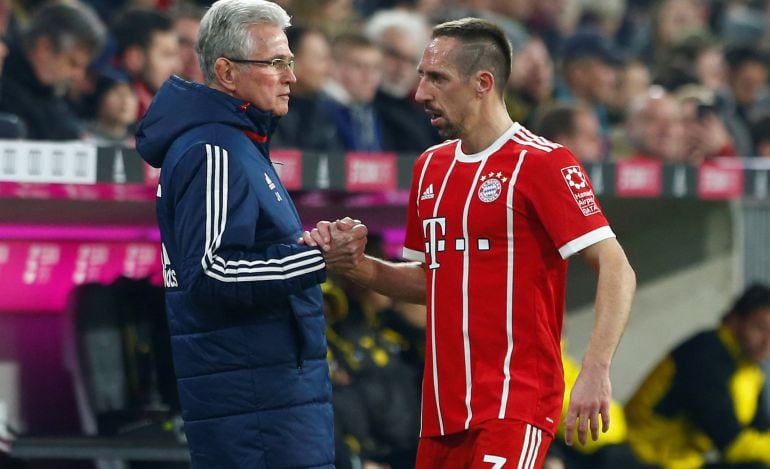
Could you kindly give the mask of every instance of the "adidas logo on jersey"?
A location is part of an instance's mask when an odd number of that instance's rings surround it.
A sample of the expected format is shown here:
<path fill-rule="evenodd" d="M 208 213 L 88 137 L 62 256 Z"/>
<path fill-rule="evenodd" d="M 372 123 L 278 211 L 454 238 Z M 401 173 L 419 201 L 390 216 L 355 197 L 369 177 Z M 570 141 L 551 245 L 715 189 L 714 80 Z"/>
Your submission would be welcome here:
<path fill-rule="evenodd" d="M 421 201 L 426 200 L 432 199 L 435 197 L 432 184 L 429 184 L 429 185 L 426 189 L 422 194 L 420 198 Z"/>

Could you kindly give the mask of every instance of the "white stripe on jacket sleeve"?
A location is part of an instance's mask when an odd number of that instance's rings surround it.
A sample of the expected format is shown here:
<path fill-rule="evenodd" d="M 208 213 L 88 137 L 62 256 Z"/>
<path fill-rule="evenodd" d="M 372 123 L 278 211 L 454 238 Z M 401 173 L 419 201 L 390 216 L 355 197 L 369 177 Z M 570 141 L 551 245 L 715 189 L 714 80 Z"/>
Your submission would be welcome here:
<path fill-rule="evenodd" d="M 201 263 L 206 275 L 221 281 L 230 282 L 285 280 L 323 269 L 325 265 L 321 252 L 315 249 L 307 251 L 291 253 L 283 257 L 264 260 L 226 260 L 215 253 L 220 246 L 227 222 L 229 173 L 228 152 L 219 146 L 206 144 L 206 225 L 205 248 Z"/>

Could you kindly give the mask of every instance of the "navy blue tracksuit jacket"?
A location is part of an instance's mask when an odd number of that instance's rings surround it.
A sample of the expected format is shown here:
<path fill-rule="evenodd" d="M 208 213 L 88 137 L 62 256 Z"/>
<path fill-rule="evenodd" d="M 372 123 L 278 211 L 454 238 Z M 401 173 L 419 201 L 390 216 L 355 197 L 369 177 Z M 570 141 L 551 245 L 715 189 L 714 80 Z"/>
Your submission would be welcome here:
<path fill-rule="evenodd" d="M 325 278 L 325 266 L 320 250 L 296 244 L 302 230 L 298 214 L 269 159 L 267 140 L 278 119 L 212 88 L 173 77 L 158 91 L 137 133 L 137 150 L 151 166 L 162 168 L 157 194 L 157 214 L 161 232 L 166 301 L 175 370 L 193 467 L 206 469 L 231 468 L 247 469 L 270 468 L 332 467 L 334 456 L 331 392 L 326 355 L 322 295 L 319 285 Z"/>

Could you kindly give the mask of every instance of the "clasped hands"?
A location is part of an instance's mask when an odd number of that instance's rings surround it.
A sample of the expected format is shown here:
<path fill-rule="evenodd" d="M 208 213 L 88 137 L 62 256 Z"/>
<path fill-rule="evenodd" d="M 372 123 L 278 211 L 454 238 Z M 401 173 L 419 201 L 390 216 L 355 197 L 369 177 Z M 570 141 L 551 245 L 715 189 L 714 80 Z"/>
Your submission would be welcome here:
<path fill-rule="evenodd" d="M 322 251 L 328 270 L 337 273 L 343 273 L 356 267 L 364 260 L 364 252 L 367 241 L 368 228 L 359 220 L 347 217 L 333 222 L 327 221 L 321 221 L 310 231 L 304 231 L 298 243 L 318 247 Z"/>

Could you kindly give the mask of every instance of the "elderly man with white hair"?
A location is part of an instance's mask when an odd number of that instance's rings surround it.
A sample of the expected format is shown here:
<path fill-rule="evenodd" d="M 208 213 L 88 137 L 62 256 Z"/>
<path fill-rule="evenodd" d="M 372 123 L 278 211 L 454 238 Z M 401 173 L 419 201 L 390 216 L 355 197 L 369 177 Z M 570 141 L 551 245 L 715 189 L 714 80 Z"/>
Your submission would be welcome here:
<path fill-rule="evenodd" d="M 185 430 L 194 469 L 333 468 L 334 459 L 333 421 L 321 284 L 326 278 L 326 264 L 320 250 L 298 243 L 302 226 L 296 210 L 269 157 L 269 141 L 278 118 L 288 113 L 290 88 L 295 81 L 294 58 L 284 31 L 289 25 L 289 15 L 277 4 L 262 0 L 217 0 L 203 17 L 196 46 L 206 84 L 192 83 L 173 76 L 159 90 L 137 133 L 137 150 L 150 165 L 162 168 L 156 202 L 161 235 L 163 271 L 172 351 Z"/>

